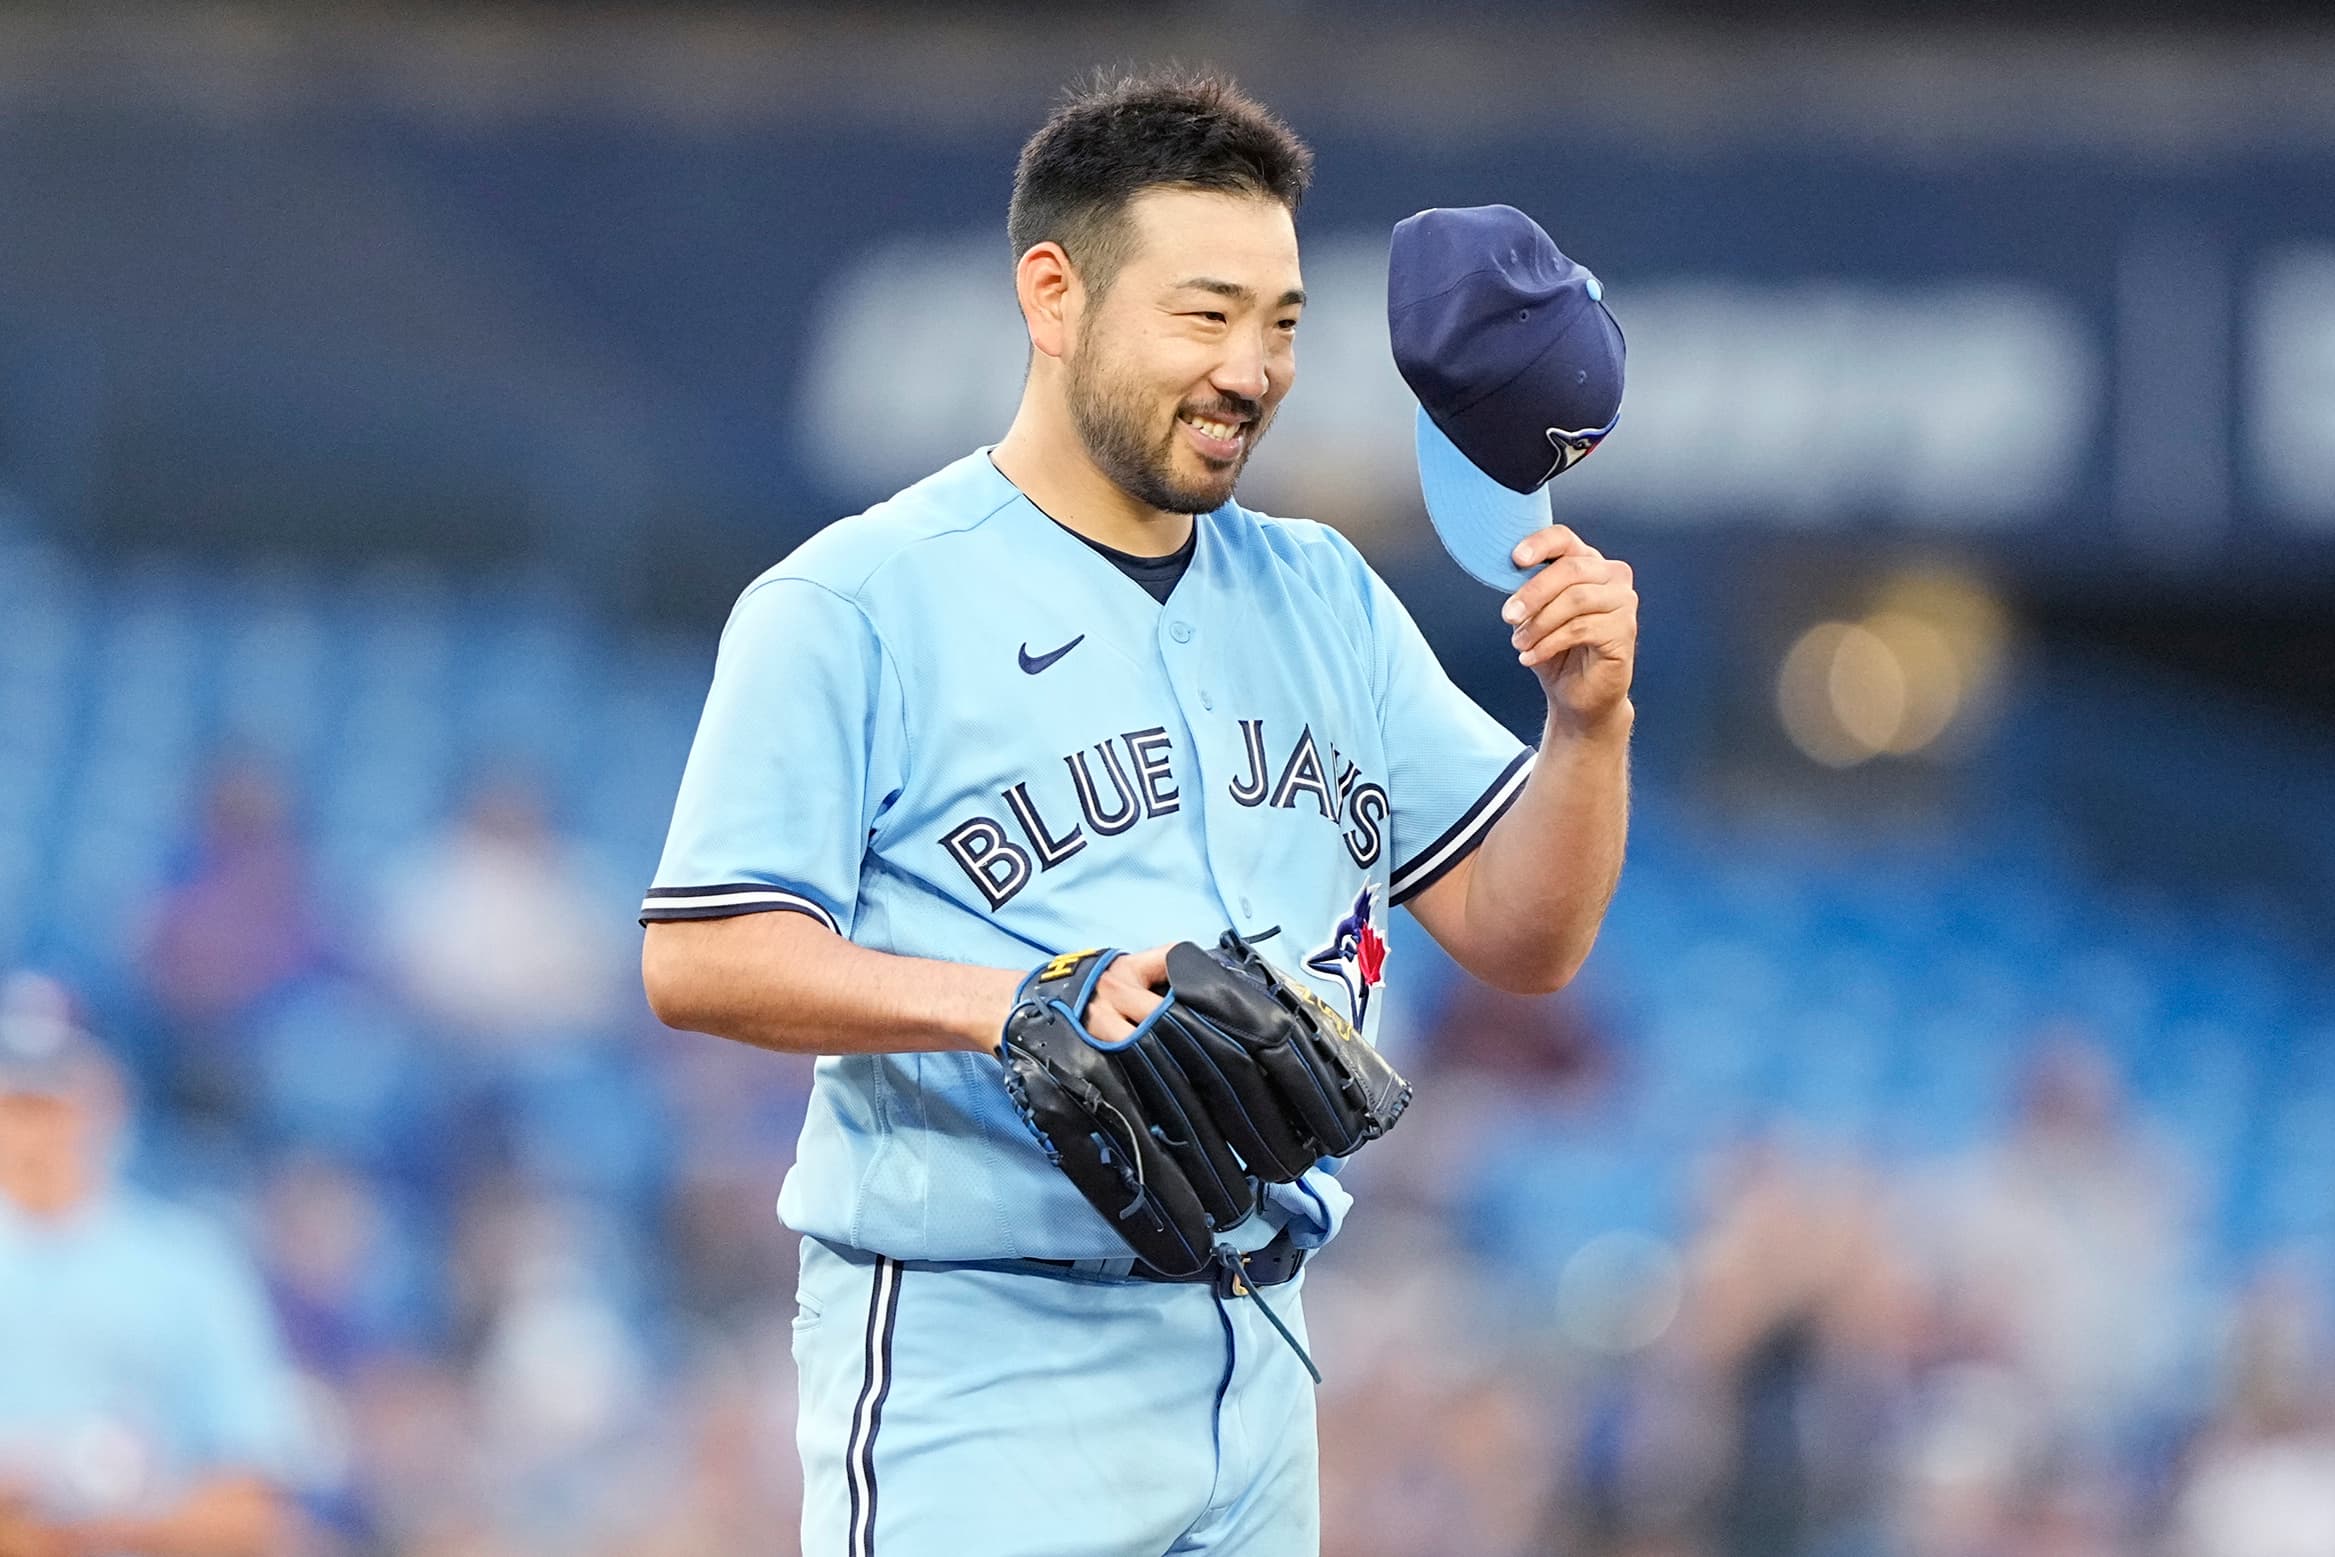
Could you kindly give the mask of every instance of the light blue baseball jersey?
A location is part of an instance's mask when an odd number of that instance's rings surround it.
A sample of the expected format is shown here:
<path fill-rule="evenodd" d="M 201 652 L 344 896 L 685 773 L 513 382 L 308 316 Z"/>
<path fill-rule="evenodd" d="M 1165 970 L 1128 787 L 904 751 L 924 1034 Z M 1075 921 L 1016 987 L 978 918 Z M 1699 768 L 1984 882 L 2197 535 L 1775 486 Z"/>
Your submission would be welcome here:
<path fill-rule="evenodd" d="M 48 1514 L 69 1518 L 152 1510 L 168 1505 L 204 1477 L 233 1473 L 291 1481 L 299 1468 L 303 1423 L 294 1371 L 282 1348 L 266 1294 L 247 1261 L 203 1220 L 131 1192 L 117 1191 L 61 1223 L 31 1219 L 0 1201 L 0 1483 L 25 1487 Z"/>
<path fill-rule="evenodd" d="M 1213 939 L 1222 928 L 1278 932 L 1259 949 L 1375 1033 L 1385 914 L 1463 859 L 1523 786 L 1532 752 L 1450 683 L 1398 598 L 1335 530 L 1228 505 L 1197 518 L 1193 559 L 1164 604 L 1029 502 L 980 450 L 867 511 L 829 526 L 749 586 L 731 613 L 643 922 L 793 910 L 870 949 L 1024 971 L 1061 950 Z M 1112 1258 L 1127 1247 L 1043 1154 L 1007 1099 L 994 1058 L 960 1051 L 822 1057 L 797 1156 L 778 1203 L 788 1226 L 831 1242 L 905 1259 Z M 1231 1242 L 1254 1249 L 1285 1223 L 1303 1244 L 1331 1237 L 1347 1203 L 1329 1171 L 1280 1187 Z"/>

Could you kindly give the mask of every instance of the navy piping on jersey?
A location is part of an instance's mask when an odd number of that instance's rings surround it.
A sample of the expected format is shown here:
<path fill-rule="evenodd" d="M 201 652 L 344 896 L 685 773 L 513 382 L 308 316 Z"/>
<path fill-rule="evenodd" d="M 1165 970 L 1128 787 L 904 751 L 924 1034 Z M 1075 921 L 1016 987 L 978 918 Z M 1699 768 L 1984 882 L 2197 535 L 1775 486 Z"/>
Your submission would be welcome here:
<path fill-rule="evenodd" d="M 690 887 L 650 888 L 640 907 L 639 919 L 642 924 L 723 917 L 770 911 L 789 911 L 807 914 L 832 931 L 842 932 L 832 915 L 816 901 L 800 893 L 760 882 Z"/>
<path fill-rule="evenodd" d="M 1467 855 L 1522 791 L 1536 752 L 1529 749 L 1519 754 L 1466 812 L 1430 845 L 1393 870 L 1390 877 L 1390 902 L 1400 904 L 1437 882 Z"/>

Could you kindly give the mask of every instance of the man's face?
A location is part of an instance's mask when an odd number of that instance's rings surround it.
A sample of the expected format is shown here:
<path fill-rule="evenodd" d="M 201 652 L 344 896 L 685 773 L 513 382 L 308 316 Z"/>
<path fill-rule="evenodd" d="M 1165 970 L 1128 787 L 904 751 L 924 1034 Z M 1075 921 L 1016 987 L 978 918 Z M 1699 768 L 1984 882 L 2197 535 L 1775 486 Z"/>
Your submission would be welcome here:
<path fill-rule="evenodd" d="M 64 1097 L 27 1093 L 0 1093 L 0 1197 L 14 1203 L 19 1210 L 35 1216 L 53 1216 L 68 1212 L 86 1198 L 94 1184 L 99 1147 L 95 1110 L 78 1101 Z"/>
<path fill-rule="evenodd" d="M 1303 298 L 1295 231 L 1288 209 L 1268 198 L 1155 188 L 1129 202 L 1129 254 L 1099 301 L 1091 297 L 1067 360 L 1068 408 L 1091 457 L 1115 483 L 1144 504 L 1166 513 L 1210 512 L 1230 499 L 1242 469 L 1295 378 L 1294 336 Z"/>

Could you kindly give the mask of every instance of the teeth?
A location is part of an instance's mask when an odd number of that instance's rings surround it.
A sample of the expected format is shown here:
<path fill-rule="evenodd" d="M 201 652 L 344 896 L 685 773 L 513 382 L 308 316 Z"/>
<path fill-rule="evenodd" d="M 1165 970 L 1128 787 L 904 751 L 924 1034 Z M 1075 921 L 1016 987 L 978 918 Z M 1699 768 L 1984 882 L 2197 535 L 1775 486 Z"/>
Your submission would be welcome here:
<path fill-rule="evenodd" d="M 1237 424 L 1212 421 L 1186 416 L 1180 419 L 1211 437 L 1223 440 L 1231 440 L 1237 432 Z"/>

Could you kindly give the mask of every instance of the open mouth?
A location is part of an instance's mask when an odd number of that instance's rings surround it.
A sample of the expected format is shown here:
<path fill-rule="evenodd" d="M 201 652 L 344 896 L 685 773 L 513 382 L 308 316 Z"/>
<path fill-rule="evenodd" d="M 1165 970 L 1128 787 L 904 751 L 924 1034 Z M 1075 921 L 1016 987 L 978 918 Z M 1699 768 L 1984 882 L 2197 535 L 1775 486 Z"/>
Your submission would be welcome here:
<path fill-rule="evenodd" d="M 1223 462 L 1237 459 L 1241 452 L 1249 425 L 1249 421 L 1225 419 L 1186 412 L 1179 415 L 1178 420 L 1199 453 L 1208 459 Z"/>

